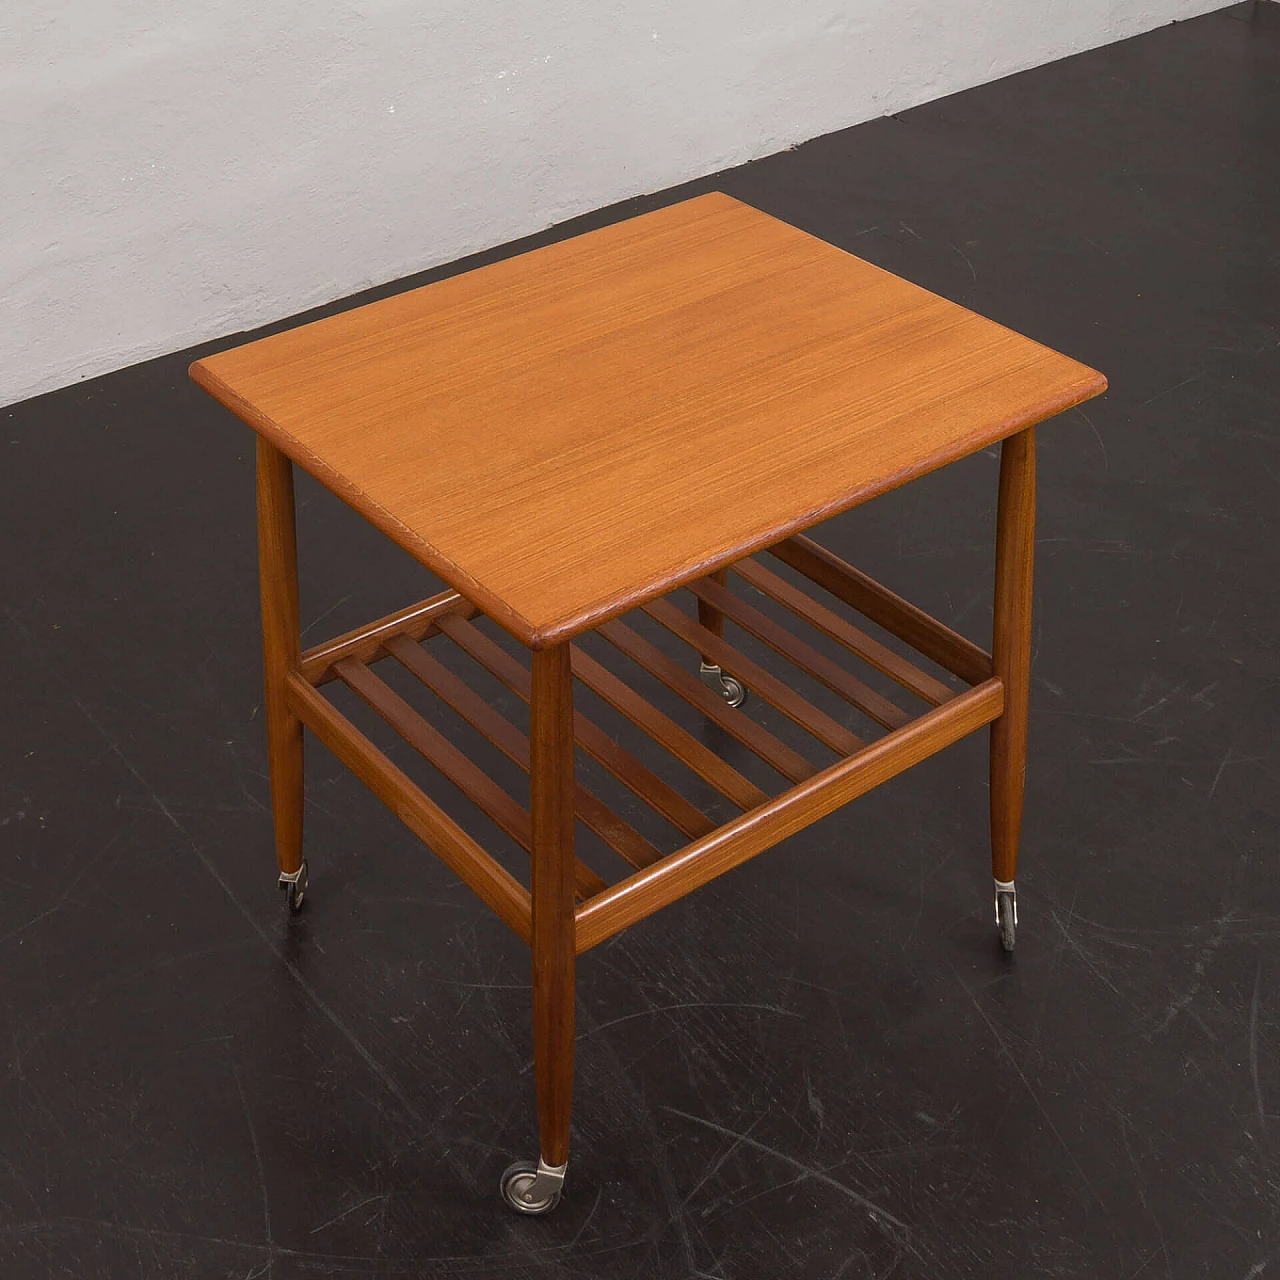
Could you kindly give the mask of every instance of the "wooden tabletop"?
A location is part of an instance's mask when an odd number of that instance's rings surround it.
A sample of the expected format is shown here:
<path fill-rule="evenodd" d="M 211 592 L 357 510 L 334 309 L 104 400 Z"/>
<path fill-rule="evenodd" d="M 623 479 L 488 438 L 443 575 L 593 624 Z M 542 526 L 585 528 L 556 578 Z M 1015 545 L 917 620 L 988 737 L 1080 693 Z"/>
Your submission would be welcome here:
<path fill-rule="evenodd" d="M 526 644 L 542 648 L 1104 391 L 1102 374 L 717 192 L 197 361 L 190 372 L 198 383 Z"/>

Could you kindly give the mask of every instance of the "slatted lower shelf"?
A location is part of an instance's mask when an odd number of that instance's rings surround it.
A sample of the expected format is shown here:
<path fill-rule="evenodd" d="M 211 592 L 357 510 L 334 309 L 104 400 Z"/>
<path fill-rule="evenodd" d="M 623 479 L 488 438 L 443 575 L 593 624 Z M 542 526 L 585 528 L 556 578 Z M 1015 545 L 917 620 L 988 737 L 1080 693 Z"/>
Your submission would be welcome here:
<path fill-rule="evenodd" d="M 642 605 L 643 613 L 686 647 L 679 661 L 622 618 L 596 628 L 628 670 L 664 686 L 746 749 L 777 781 L 770 791 L 641 694 L 616 666 L 607 665 L 575 641 L 570 654 L 574 679 L 739 813 L 718 822 L 581 710 L 574 713 L 578 749 L 664 821 L 684 844 L 668 854 L 580 780 L 576 783 L 575 814 L 632 871 L 611 884 L 580 858 L 575 867 L 577 948 L 584 951 L 1002 714 L 1003 692 L 986 653 L 804 537 L 774 547 L 771 553 L 834 599 L 829 605 L 753 558 L 736 564 L 726 584 L 708 578 L 690 584 L 686 600 L 697 605 L 705 622 L 722 619 L 887 733 L 870 742 L 668 597 Z M 287 687 L 296 714 L 523 938 L 531 937 L 530 892 L 418 786 L 320 691 L 339 680 L 527 853 L 531 846 L 530 812 L 372 668 L 388 660 L 401 667 L 527 775 L 530 765 L 529 736 L 440 659 L 438 646 L 451 646 L 525 702 L 530 699 L 530 669 L 476 624 L 476 609 L 455 592 L 446 592 L 309 651 Z M 699 658 L 713 662 L 835 760 L 819 766 L 745 710 L 729 706 L 696 675 Z M 972 687 L 961 692 L 871 636 L 830 606 L 837 601 L 851 607 Z M 925 709 L 913 714 L 817 647 L 819 636 L 882 674 Z M 800 635 L 758 607 L 768 599 L 810 634 Z"/>

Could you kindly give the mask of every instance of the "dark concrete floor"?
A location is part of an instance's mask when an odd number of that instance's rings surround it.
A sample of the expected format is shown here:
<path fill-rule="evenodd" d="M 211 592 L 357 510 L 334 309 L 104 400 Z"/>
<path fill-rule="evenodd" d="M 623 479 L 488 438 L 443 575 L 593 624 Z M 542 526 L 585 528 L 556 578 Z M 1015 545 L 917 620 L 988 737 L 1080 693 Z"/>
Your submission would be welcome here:
<path fill-rule="evenodd" d="M 527 953 L 321 748 L 309 753 L 311 900 L 291 924 L 274 889 L 260 705 L 250 434 L 186 381 L 186 352 L 2 410 L 0 639 L 0 1277 L 604 1276 L 1255 1278 L 1280 1272 L 1280 940 L 1275 727 L 1280 720 L 1280 435 L 1280 5 L 1239 7 L 1026 73 L 560 229 L 537 242 L 716 185 L 1108 372 L 1111 393 L 1043 428 L 1035 674 L 1019 952 L 1007 962 L 990 921 L 984 741 L 971 739 L 589 955 L 582 964 L 574 1154 L 566 1200 L 549 1220 L 519 1220 L 499 1205 L 495 1181 L 510 1158 L 533 1152 Z M 980 641 L 988 634 L 995 457 L 986 453 L 830 523 L 823 540 Z M 307 480 L 300 485 L 305 625 L 311 642 L 430 592 L 424 573 Z"/>

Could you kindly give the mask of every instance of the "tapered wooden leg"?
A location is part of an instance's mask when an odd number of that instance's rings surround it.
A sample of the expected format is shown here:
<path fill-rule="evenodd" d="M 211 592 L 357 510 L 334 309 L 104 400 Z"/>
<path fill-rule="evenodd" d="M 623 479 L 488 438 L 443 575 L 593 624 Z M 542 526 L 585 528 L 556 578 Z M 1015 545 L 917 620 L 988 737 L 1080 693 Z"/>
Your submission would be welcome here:
<path fill-rule="evenodd" d="M 547 1166 L 564 1166 L 568 1156 L 575 1011 L 574 862 L 574 747 L 572 691 L 569 644 L 533 653 L 531 715 L 532 936 L 533 1027 L 538 1114 L 542 1159 Z"/>
<path fill-rule="evenodd" d="M 303 732 L 301 722 L 290 712 L 285 695 L 285 678 L 300 666 L 300 646 L 294 492 L 291 461 L 260 436 L 257 447 L 257 492 L 260 582 L 265 678 L 265 705 L 276 850 L 281 874 L 297 875 L 302 865 L 303 784 Z"/>
<path fill-rule="evenodd" d="M 998 502 L 993 649 L 994 673 L 1004 684 L 1004 712 L 991 726 L 990 793 L 993 875 L 998 884 L 1012 885 L 1016 873 L 1023 805 L 1031 649 L 1031 628 L 1036 488 L 1034 429 L 1029 427 L 1002 444 Z"/>
<path fill-rule="evenodd" d="M 739 706 L 745 698 L 746 690 L 741 681 L 733 676 L 726 676 L 721 669 L 704 653 L 700 658 L 700 677 L 707 686 L 722 697 L 732 706 Z M 726 616 L 718 609 L 699 598 L 697 606 L 699 624 L 719 637 L 723 636 Z M 728 569 L 720 569 L 706 576 L 709 580 L 721 586 L 727 585 Z"/>
<path fill-rule="evenodd" d="M 722 637 L 724 633 L 725 618 L 723 612 L 699 598 L 697 605 L 699 624 L 717 636 Z M 709 580 L 721 586 L 727 585 L 728 569 L 721 569 L 708 575 Z M 704 664 L 710 664 L 710 659 L 704 654 L 702 660 Z"/>

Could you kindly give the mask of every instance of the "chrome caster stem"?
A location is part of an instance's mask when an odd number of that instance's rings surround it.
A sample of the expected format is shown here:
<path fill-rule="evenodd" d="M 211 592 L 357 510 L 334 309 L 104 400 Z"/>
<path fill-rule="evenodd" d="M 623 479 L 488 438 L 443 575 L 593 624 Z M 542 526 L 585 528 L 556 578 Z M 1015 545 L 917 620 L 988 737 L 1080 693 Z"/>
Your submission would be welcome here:
<path fill-rule="evenodd" d="M 305 858 L 297 871 L 292 873 L 281 872 L 279 876 L 279 888 L 286 893 L 286 899 L 289 912 L 296 915 L 303 906 L 308 880 L 308 865 Z"/>
<path fill-rule="evenodd" d="M 1015 949 L 1018 915 L 1015 882 L 1003 882 L 995 880 L 995 910 L 997 926 L 1004 951 L 1011 952 Z"/>
<path fill-rule="evenodd" d="M 737 678 L 723 673 L 719 665 L 701 662 L 699 673 L 701 681 L 710 689 L 721 697 L 732 707 L 738 707 L 745 701 L 747 694 L 746 688 Z"/>
<path fill-rule="evenodd" d="M 502 1176 L 500 1187 L 503 1198 L 509 1206 L 518 1212 L 529 1215 L 545 1214 L 555 1208 L 560 1198 L 568 1162 L 557 1167 L 548 1166 L 540 1157 L 536 1163 L 526 1160 L 518 1161 L 509 1166 Z"/>

